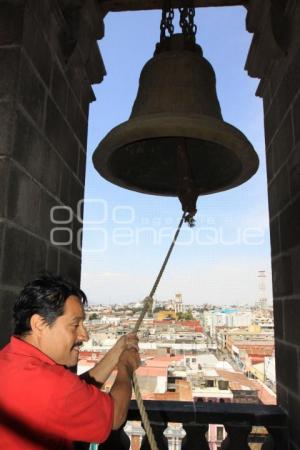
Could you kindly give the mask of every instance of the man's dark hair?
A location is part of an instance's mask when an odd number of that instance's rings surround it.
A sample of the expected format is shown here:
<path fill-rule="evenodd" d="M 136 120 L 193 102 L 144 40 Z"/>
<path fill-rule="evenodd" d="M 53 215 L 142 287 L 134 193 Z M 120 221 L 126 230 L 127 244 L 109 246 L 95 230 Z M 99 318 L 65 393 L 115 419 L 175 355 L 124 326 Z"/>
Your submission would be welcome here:
<path fill-rule="evenodd" d="M 61 277 L 52 275 L 43 275 L 25 285 L 15 303 L 13 311 L 14 323 L 15 327 L 14 334 L 20 336 L 29 334 L 31 331 L 30 320 L 33 314 L 39 314 L 45 321 L 49 325 L 53 324 L 58 317 L 63 315 L 65 302 L 69 296 L 73 295 L 79 298 L 83 306 L 87 304 L 87 299 L 85 293 L 71 282 L 66 280 Z"/>

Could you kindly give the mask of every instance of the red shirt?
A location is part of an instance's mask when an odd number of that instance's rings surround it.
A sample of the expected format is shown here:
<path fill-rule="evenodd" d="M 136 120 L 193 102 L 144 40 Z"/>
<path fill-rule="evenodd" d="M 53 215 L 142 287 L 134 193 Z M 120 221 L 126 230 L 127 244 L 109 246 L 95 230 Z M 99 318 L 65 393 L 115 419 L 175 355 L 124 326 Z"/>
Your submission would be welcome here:
<path fill-rule="evenodd" d="M 113 412 L 113 402 L 110 396 L 83 381 L 79 377 L 55 362 L 35 347 L 19 339 L 12 337 L 11 341 L 0 353 L 0 448 L 7 450 L 43 450 L 47 449 L 64 450 L 72 448 L 72 441 L 101 442 L 106 440 L 112 428 Z"/>

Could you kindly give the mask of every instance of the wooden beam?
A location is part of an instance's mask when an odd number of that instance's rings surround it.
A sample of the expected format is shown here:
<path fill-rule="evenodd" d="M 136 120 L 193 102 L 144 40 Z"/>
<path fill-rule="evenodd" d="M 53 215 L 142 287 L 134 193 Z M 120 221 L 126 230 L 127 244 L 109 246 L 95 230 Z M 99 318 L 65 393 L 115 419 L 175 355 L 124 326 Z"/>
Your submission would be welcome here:
<path fill-rule="evenodd" d="M 133 11 L 142 10 L 161 9 L 164 5 L 164 0 L 98 0 L 103 10 L 108 12 Z M 193 5 L 196 7 L 208 7 L 229 6 L 246 5 L 249 0 L 194 0 Z M 176 8 L 181 7 L 187 4 L 187 0 L 171 0 L 172 7 Z"/>

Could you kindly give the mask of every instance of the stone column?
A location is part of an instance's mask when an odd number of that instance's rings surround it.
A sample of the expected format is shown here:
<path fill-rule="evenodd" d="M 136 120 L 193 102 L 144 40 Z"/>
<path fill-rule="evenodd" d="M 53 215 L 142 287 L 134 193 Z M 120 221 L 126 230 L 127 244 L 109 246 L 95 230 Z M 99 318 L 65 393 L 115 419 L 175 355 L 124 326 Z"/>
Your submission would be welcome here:
<path fill-rule="evenodd" d="M 300 429 L 299 425 L 300 409 L 300 328 L 299 324 L 300 312 L 300 158 L 300 2 L 295 0 L 250 0 L 248 6 L 247 29 L 254 34 L 246 65 L 249 75 L 261 79 L 257 93 L 263 99 L 264 109 L 267 170 L 269 203 L 273 282 L 275 330 L 278 403 L 288 411 L 290 426 L 290 449 L 300 449 Z"/>
<path fill-rule="evenodd" d="M 81 252 L 77 242 L 77 235 L 81 225 L 76 216 L 78 202 L 83 199 L 89 103 L 95 99 L 90 84 L 101 82 L 105 71 L 96 40 L 103 35 L 103 15 L 98 0 L 1 0 L 0 5 L 0 193 L 0 346 L 6 343 L 11 332 L 11 306 L 16 294 L 25 282 L 45 270 L 66 275 L 77 283 L 80 279 Z M 63 229 L 52 233 L 55 226 Z"/>

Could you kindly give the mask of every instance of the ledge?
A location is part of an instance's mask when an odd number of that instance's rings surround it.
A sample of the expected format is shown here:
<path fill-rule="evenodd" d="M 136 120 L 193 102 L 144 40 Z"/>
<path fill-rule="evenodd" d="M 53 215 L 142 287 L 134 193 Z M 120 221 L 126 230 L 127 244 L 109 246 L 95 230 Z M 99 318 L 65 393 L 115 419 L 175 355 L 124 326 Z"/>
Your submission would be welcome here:
<path fill-rule="evenodd" d="M 147 10 L 156 9 L 162 9 L 164 4 L 164 0 L 101 0 L 100 3 L 102 9 L 108 12 L 127 11 Z M 194 0 L 194 7 L 209 7 L 230 6 L 245 5 L 247 4 L 247 0 L 244 1 L 240 0 Z M 172 0 L 172 7 L 176 8 L 184 6 L 187 0 Z"/>
<path fill-rule="evenodd" d="M 242 422 L 246 422 L 254 426 L 264 426 L 287 427 L 287 422 L 286 415 L 280 406 L 256 404 L 224 403 L 202 402 L 162 401 L 145 400 L 144 404 L 150 420 L 163 423 L 171 422 L 207 424 L 232 422 L 237 424 Z M 140 416 L 136 401 L 132 400 L 130 406 L 127 420 L 139 420 Z"/>

